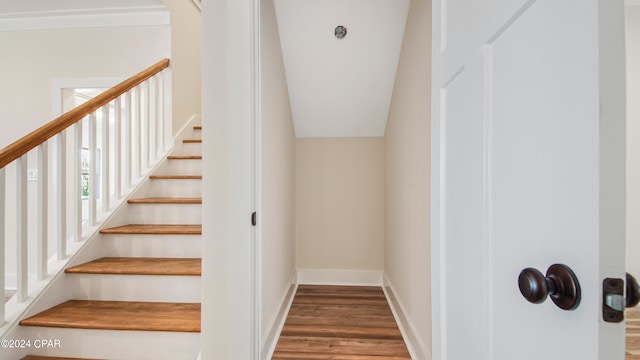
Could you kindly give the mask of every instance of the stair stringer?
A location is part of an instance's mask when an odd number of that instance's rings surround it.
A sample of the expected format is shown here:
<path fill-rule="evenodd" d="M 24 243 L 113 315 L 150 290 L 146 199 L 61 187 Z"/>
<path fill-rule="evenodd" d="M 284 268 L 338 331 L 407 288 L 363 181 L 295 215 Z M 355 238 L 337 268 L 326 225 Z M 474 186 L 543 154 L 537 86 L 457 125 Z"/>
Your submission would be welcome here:
<path fill-rule="evenodd" d="M 26 355 L 85 357 L 120 359 L 195 359 L 200 348 L 200 333 L 90 330 L 17 326 L 18 320 L 1 328 L 3 339 L 25 339 L 32 340 L 32 348 L 20 349 L 12 349 L 0 347 L 0 358 L 20 358 Z M 141 284 L 132 286 L 140 292 L 126 296 L 108 296 L 98 285 L 86 286 L 86 275 L 65 274 L 64 269 L 105 256 L 135 256 L 135 248 L 131 255 L 123 254 L 119 242 L 118 235 L 104 235 L 97 232 L 85 240 L 75 254 L 70 257 L 58 273 L 50 276 L 51 280 L 42 291 L 36 295 L 17 319 L 24 319 L 70 299 L 88 299 L 97 296 L 105 298 L 101 300 L 138 301 L 152 301 L 143 295 L 145 289 L 160 289 L 164 286 L 171 290 L 182 291 L 183 282 L 176 276 L 150 281 L 143 276 L 131 276 L 126 280 Z M 104 221 L 99 228 L 106 228 L 130 223 L 135 211 L 126 200 L 145 195 L 153 192 L 153 185 L 148 175 L 157 173 L 159 169 L 166 168 L 167 156 L 181 151 L 174 147 L 165 154 L 155 167 L 149 170 L 145 177 Z M 146 255 L 157 257 L 200 257 L 200 235 L 168 235 L 161 239 L 159 248 L 166 249 L 166 253 L 157 252 Z M 196 284 L 198 289 L 182 296 L 168 296 L 154 301 L 181 302 L 199 302 L 200 285 Z M 174 143 L 181 143 L 193 126 L 201 124 L 199 117 L 193 117 L 174 139 Z M 34 348 L 33 341 L 42 340 L 60 340 L 61 347 L 46 347 Z M 98 282 L 109 287 L 118 285 L 113 276 L 98 275 L 102 278 Z M 127 239 L 128 244 L 150 240 L 148 235 L 141 235 L 133 239 Z M 138 246 L 143 253 L 148 246 Z M 188 279 L 187 283 L 194 283 L 193 279 Z M 183 249 L 182 253 L 175 249 Z"/>

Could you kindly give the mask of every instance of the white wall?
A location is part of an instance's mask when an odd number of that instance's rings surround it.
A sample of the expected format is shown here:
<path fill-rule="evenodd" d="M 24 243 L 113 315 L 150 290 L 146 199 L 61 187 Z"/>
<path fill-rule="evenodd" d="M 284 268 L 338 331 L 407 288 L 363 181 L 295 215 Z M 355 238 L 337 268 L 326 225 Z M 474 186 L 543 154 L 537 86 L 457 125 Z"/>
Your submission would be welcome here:
<path fill-rule="evenodd" d="M 55 79 L 82 78 L 126 78 L 142 70 L 164 58 L 170 57 L 170 30 L 168 25 L 139 27 L 72 29 L 0 32 L 0 80 L 0 123 L 3 129 L 0 133 L 0 149 L 50 121 L 54 118 L 52 83 Z M 6 242 L 6 266 L 8 275 L 15 271 L 15 244 L 11 241 Z M 8 190 L 7 203 L 7 224 L 15 224 L 15 191 Z M 36 208 L 35 197 L 30 195 L 29 215 L 29 238 L 32 243 L 36 234 L 34 221 Z M 11 189 L 15 189 L 15 181 L 11 164 L 8 171 L 7 189 Z M 15 227 L 7 226 L 7 239 L 14 239 Z M 29 168 L 36 168 L 37 157 L 31 155 Z M 36 194 L 35 183 L 29 183 L 29 193 Z M 31 253 L 30 267 L 33 271 L 35 251 Z M 51 235 L 50 241 L 57 240 Z M 50 232 L 54 231 L 54 227 L 50 226 Z M 55 205 L 50 201 L 50 207 Z"/>
<path fill-rule="evenodd" d="M 626 21 L 626 47 L 627 55 L 626 59 L 627 73 L 627 216 L 626 227 L 627 235 L 626 269 L 636 277 L 640 277 L 640 6 L 627 6 L 625 11 Z"/>
<path fill-rule="evenodd" d="M 172 114 L 174 136 L 192 116 L 201 114 L 201 44 L 202 40 L 201 13 L 191 0 L 162 0 L 170 11 L 171 21 L 171 57 L 173 109 Z"/>
<path fill-rule="evenodd" d="M 395 85 L 385 136 L 385 273 L 403 310 L 411 323 L 427 354 L 431 354 L 431 316 L 429 211 L 430 191 L 430 92 L 431 0 L 412 0 Z"/>
<path fill-rule="evenodd" d="M 64 78 L 126 78 L 171 55 L 169 26 L 147 26 L 143 27 L 74 29 L 38 31 L 0 32 L 0 80 L 0 122 L 3 126 L 0 136 L 0 149 L 24 135 L 53 119 L 52 110 L 52 80 Z"/>
<path fill-rule="evenodd" d="M 384 138 L 297 138 L 296 143 L 296 261 L 298 270 L 337 270 L 382 271 L 384 266 L 383 254 L 384 230 Z"/>
<path fill-rule="evenodd" d="M 261 204 L 258 214 L 262 248 L 261 257 L 261 336 L 264 341 L 272 327 L 295 274 L 295 226 L 294 222 L 295 200 L 295 137 L 278 31 L 273 0 L 262 0 L 261 5 L 261 129 L 260 137 L 261 163 Z"/>

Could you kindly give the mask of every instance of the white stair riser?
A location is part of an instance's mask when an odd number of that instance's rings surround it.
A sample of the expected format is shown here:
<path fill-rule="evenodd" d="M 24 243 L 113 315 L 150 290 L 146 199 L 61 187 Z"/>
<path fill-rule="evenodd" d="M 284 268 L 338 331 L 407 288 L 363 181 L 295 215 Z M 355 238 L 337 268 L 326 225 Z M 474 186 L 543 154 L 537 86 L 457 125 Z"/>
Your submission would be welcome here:
<path fill-rule="evenodd" d="M 22 354 L 8 349 L 0 349 L 0 359 L 17 359 L 27 353 L 40 356 L 77 357 L 99 359 L 156 360 L 191 360 L 196 359 L 201 346 L 200 333 L 159 332 L 95 330 L 36 327 L 20 327 L 20 331 L 15 338 L 24 339 L 31 339 L 33 345 L 36 339 L 59 340 L 60 348 L 32 348 L 27 352 Z"/>
<path fill-rule="evenodd" d="M 138 301 L 163 302 L 184 302 L 199 303 L 201 299 L 201 276 L 170 276 L 148 275 L 122 275 L 100 274 L 67 274 L 79 283 L 83 296 L 80 300 Z"/>
<path fill-rule="evenodd" d="M 129 204 L 126 210 L 129 214 L 128 218 L 131 224 L 201 224 L 202 220 L 201 208 L 201 204 Z"/>
<path fill-rule="evenodd" d="M 202 155 L 202 143 L 181 143 L 175 145 L 174 151 L 170 154 L 173 155 Z M 196 139 L 195 137 L 192 139 Z"/>
<path fill-rule="evenodd" d="M 193 128 L 189 131 L 186 131 L 185 134 L 189 134 L 190 135 L 186 135 L 180 140 L 185 139 L 202 139 L 202 129 L 197 129 Z M 200 124 L 199 124 L 200 126 L 202 125 Z"/>
<path fill-rule="evenodd" d="M 202 175 L 202 168 L 201 164 L 202 160 L 168 160 L 158 167 L 158 168 L 154 174 L 159 175 Z"/>
<path fill-rule="evenodd" d="M 104 234 L 100 240 L 103 242 L 105 256 L 112 257 L 165 257 L 188 258 L 197 258 L 201 257 L 201 235 L 144 235 Z"/>
<path fill-rule="evenodd" d="M 131 198 L 152 197 L 202 197 L 202 180 L 196 179 L 153 179 L 144 184 Z"/>

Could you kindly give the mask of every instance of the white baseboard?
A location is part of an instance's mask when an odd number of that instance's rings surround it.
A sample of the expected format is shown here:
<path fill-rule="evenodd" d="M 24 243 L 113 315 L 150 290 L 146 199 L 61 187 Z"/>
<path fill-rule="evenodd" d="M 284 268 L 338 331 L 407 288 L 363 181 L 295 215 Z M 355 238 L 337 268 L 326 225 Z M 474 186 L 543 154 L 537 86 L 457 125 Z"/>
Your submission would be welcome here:
<path fill-rule="evenodd" d="M 307 269 L 298 269 L 298 284 L 315 285 L 341 285 L 364 286 L 382 286 L 382 271 L 341 270 L 329 270 Z"/>
<path fill-rule="evenodd" d="M 271 359 L 279 338 L 281 332 L 285 322 L 297 289 L 297 285 L 296 280 L 297 276 L 294 272 L 294 276 L 292 277 L 290 286 L 283 299 L 282 304 L 278 312 L 276 317 L 271 325 L 266 338 L 262 345 L 260 353 L 260 360 L 266 360 Z"/>
<path fill-rule="evenodd" d="M 402 306 L 398 301 L 395 295 L 395 292 L 391 283 L 385 273 L 384 278 L 383 290 L 402 335 L 409 352 L 412 360 L 431 360 L 431 356 L 429 354 L 423 341 L 417 337 L 413 326 L 410 320 L 406 316 Z"/>

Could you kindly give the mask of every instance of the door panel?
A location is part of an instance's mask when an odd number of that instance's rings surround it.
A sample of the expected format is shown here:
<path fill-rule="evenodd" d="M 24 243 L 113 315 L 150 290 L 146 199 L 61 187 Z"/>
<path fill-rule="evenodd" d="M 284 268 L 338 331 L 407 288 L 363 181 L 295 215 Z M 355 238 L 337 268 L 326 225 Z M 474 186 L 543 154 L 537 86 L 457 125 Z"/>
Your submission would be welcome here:
<path fill-rule="evenodd" d="M 625 87 L 618 68 L 624 68 L 621 42 L 622 2 L 609 0 L 538 1 L 480 0 L 475 12 L 467 10 L 456 0 L 434 0 L 433 149 L 433 205 L 434 292 L 440 294 L 434 301 L 434 358 L 443 360 L 482 359 L 500 360 L 567 359 L 624 359 L 624 326 L 601 321 L 601 283 L 604 277 L 624 277 L 624 168 L 624 129 L 624 102 L 616 98 Z M 575 311 L 561 310 L 549 300 L 537 306 L 526 301 L 518 290 L 518 272 L 529 266 L 544 272 L 553 263 L 564 263 L 574 270 L 582 286 L 582 302 Z"/>
<path fill-rule="evenodd" d="M 588 326 L 597 315 L 599 303 L 597 281 L 587 281 L 598 278 L 598 219 L 598 142 L 597 102 L 584 102 L 597 87 L 593 79 L 581 76 L 590 64 L 579 58 L 580 51 L 566 45 L 580 36 L 578 27 L 559 32 L 550 26 L 541 27 L 546 21 L 544 7 L 552 4 L 536 2 L 512 20 L 486 48 L 486 74 L 489 115 L 489 176 L 491 180 L 489 191 L 490 233 L 493 282 L 512 286 L 492 286 L 492 310 L 495 315 L 492 319 L 492 342 L 509 339 L 514 347 L 494 346 L 493 359 L 545 359 L 549 346 L 559 358 L 585 359 L 597 354 L 598 326 Z M 526 302 L 514 284 L 518 273 L 525 267 L 534 266 L 544 272 L 552 263 L 563 263 L 571 267 L 582 282 L 583 300 L 576 311 L 563 311 L 549 301 L 537 306 Z M 581 330 L 575 337 L 575 346 L 564 346 L 576 326 Z M 545 346 L 531 346 L 532 339 L 538 339 L 542 330 L 545 337 Z M 520 349 L 528 349 L 526 354 L 519 355 Z M 573 91 L 575 86 L 588 91 Z M 554 78 L 557 85 L 550 89 Z M 575 136 L 575 131 L 581 131 L 581 136 Z M 518 328 L 518 336 L 511 335 Z"/>
<path fill-rule="evenodd" d="M 484 176 L 483 155 L 483 131 L 481 118 L 468 115 L 481 109 L 459 105 L 465 103 L 472 96 L 473 88 L 469 73 L 461 69 L 442 91 L 442 101 L 444 113 L 443 143 L 447 158 L 443 168 L 444 198 L 446 205 L 443 215 L 445 236 L 448 240 L 444 247 L 444 253 L 455 252 L 447 256 L 445 288 L 446 297 L 445 310 L 447 317 L 456 320 L 451 322 L 446 332 L 451 345 L 448 349 L 450 358 L 461 359 L 467 354 L 484 352 L 484 343 L 473 343 L 470 347 L 468 339 L 485 332 L 483 327 L 485 310 L 484 262 L 483 253 L 483 180 Z M 465 287 L 466 297 L 460 294 L 460 287 Z"/>

